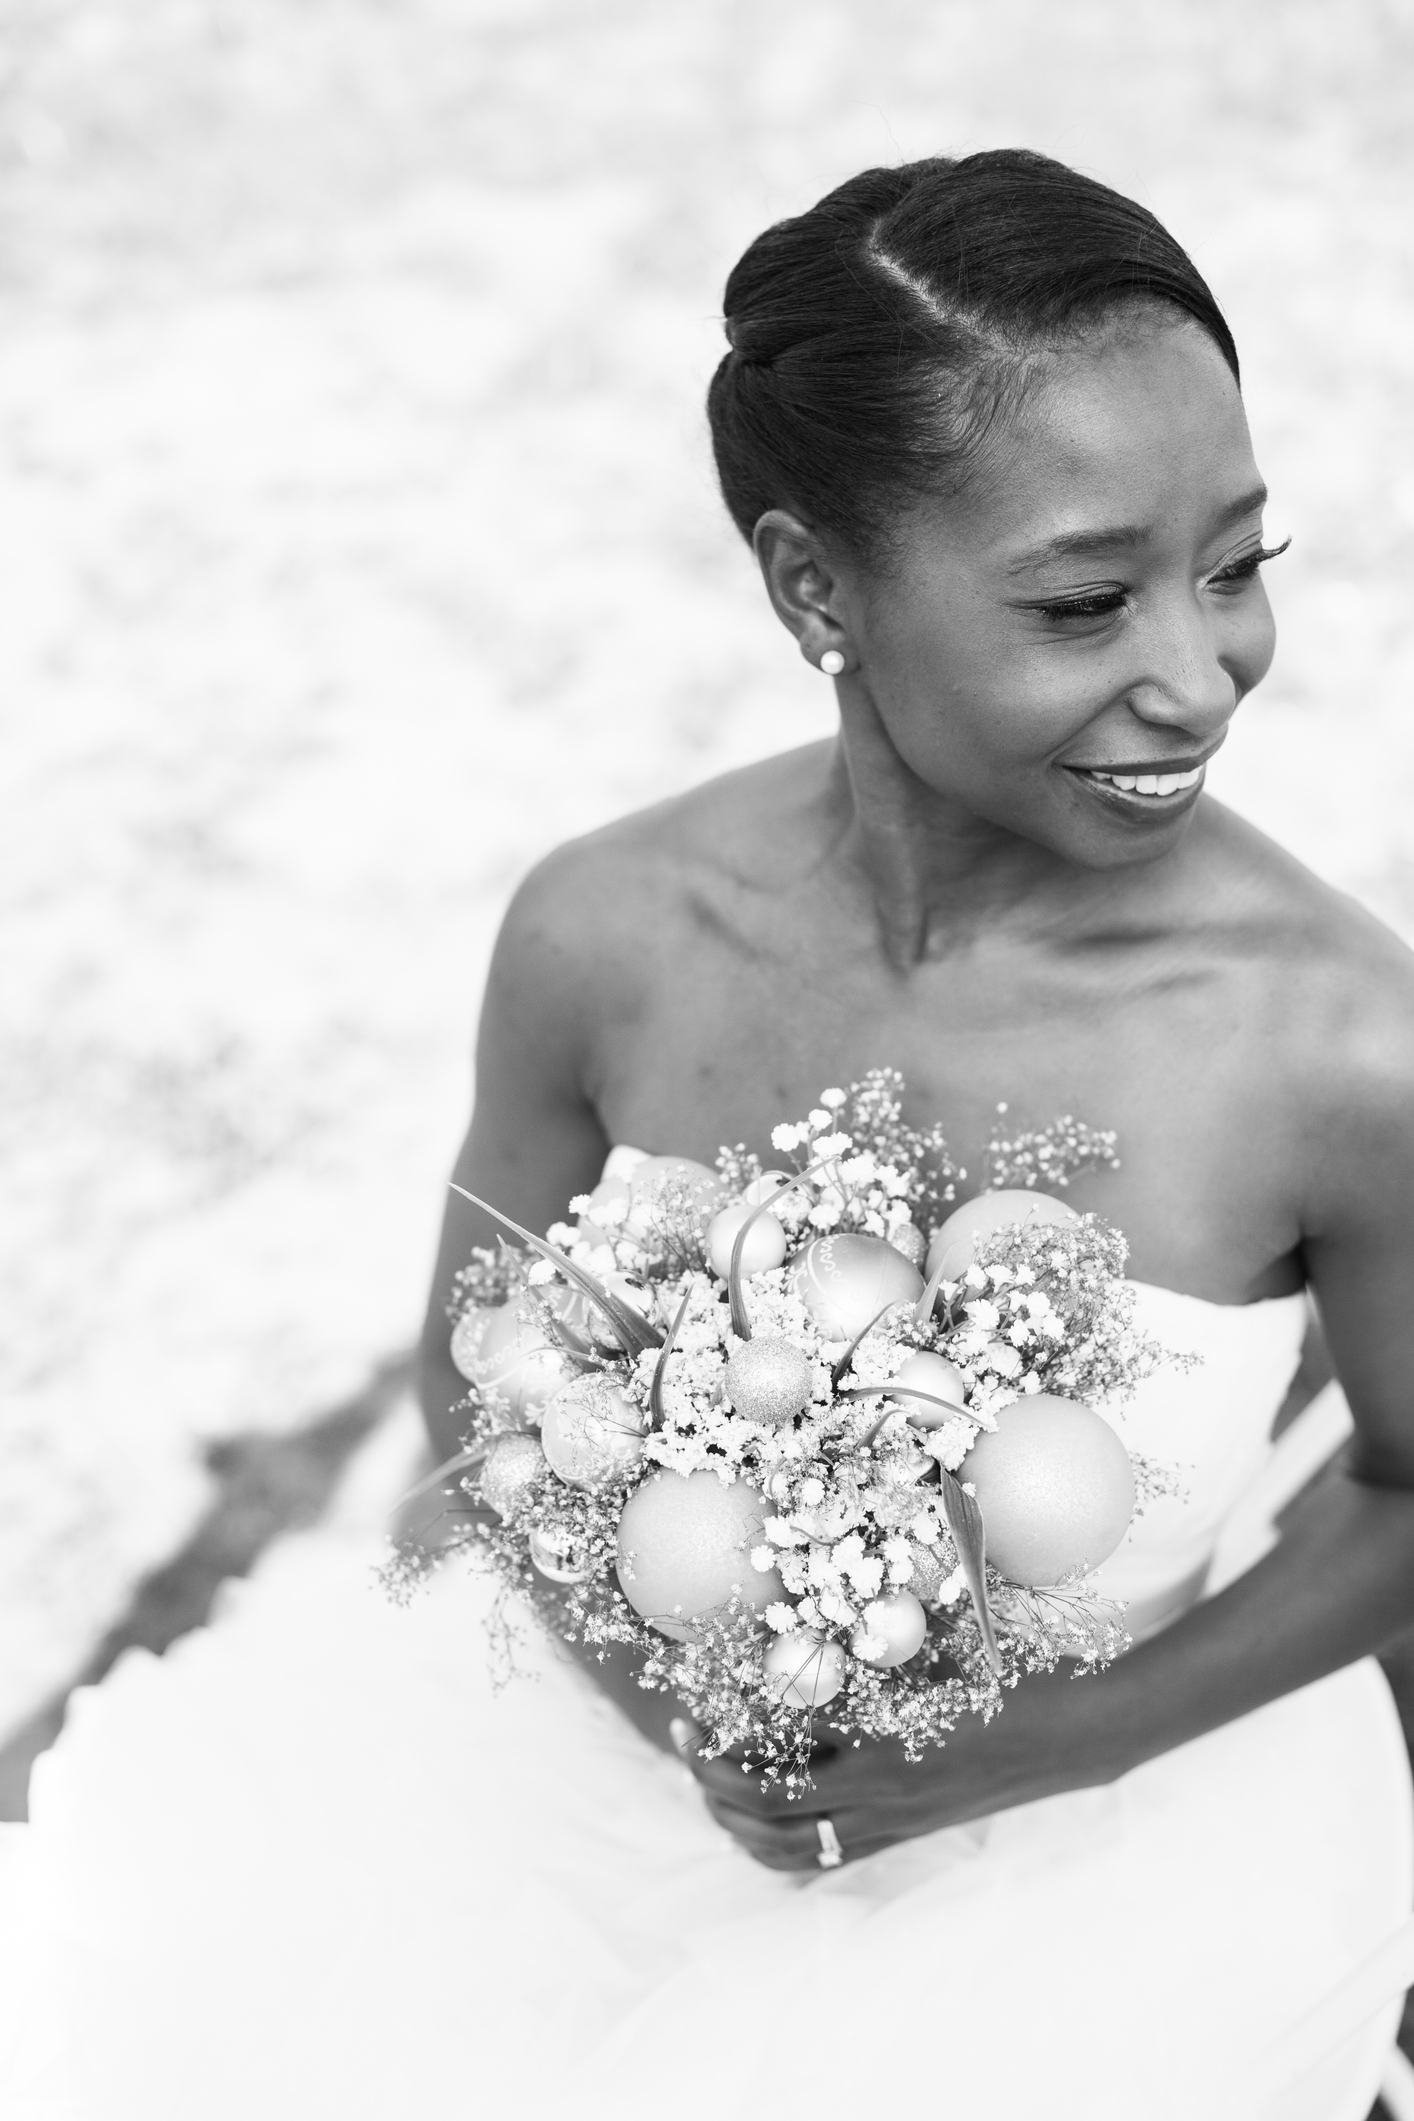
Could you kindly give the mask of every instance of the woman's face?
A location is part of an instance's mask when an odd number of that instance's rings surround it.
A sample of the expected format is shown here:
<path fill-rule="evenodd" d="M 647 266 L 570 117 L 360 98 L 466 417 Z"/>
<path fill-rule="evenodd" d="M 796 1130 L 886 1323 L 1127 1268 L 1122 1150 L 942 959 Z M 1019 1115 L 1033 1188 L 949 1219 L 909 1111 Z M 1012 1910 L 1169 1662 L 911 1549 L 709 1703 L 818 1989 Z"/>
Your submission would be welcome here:
<path fill-rule="evenodd" d="M 921 781 L 971 814 L 1096 869 L 1155 858 L 1175 844 L 1200 793 L 1205 763 L 1222 742 L 1235 707 L 1270 667 L 1275 629 L 1259 574 L 1264 496 L 1236 383 L 1213 342 L 1192 323 L 1128 319 L 1125 328 L 1051 358 L 993 444 L 985 476 L 968 497 L 916 512 L 886 577 L 837 578 L 839 609 L 860 666 L 858 676 L 899 756 Z"/>

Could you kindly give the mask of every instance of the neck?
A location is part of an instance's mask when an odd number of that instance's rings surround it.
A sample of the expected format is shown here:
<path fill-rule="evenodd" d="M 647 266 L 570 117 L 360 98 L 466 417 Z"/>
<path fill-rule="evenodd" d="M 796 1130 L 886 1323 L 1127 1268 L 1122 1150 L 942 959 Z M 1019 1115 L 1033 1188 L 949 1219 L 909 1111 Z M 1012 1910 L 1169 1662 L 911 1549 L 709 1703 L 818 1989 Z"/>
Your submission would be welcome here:
<path fill-rule="evenodd" d="M 1083 905 L 1112 896 L 1113 878 L 1083 870 L 1048 849 L 989 821 L 921 781 L 902 760 L 863 688 L 842 703 L 842 724 L 828 774 L 827 799 L 836 821 L 835 855 L 870 896 L 886 954 L 900 970 L 966 946 L 981 931 L 1009 927 L 1018 933 L 1054 928 L 1059 911 L 1070 926 Z"/>

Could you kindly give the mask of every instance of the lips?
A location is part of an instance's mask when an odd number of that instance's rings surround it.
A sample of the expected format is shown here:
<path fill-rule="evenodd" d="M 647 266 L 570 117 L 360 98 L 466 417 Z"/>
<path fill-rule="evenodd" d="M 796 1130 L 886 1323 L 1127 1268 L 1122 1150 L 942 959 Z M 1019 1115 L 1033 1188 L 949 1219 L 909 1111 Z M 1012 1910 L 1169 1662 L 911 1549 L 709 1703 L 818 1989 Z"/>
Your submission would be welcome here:
<path fill-rule="evenodd" d="M 1165 797 L 1197 785 L 1205 768 L 1200 764 L 1187 769 L 1165 768 L 1143 771 L 1102 770 L 1097 768 L 1070 769 L 1093 781 L 1110 784 L 1124 793 L 1135 792 L 1144 797 Z"/>
<path fill-rule="evenodd" d="M 1065 770 L 1111 813 L 1122 815 L 1134 822 L 1171 817 L 1190 807 L 1197 799 L 1204 776 L 1207 758 L 1195 762 L 1190 758 L 1151 766 L 1108 767 L 1068 766 Z"/>

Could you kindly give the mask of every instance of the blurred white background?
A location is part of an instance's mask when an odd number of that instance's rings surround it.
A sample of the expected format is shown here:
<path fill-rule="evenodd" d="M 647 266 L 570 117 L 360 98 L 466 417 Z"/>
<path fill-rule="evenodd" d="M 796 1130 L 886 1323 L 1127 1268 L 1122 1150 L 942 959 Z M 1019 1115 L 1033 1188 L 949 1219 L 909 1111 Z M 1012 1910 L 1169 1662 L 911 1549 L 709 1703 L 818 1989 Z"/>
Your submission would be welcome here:
<path fill-rule="evenodd" d="M 1234 323 L 1276 530 L 1296 543 L 1269 581 L 1283 635 L 1277 666 L 1212 775 L 1215 788 L 1406 932 L 1414 927 L 1414 633 L 1405 589 L 1414 555 L 1414 282 L 1410 246 L 1414 6 L 1401 0 L 459 0 L 0 0 L 0 703 L 3 707 L 4 1157 L 0 1229 L 6 1320 L 0 1468 L 0 1741 L 80 1666 L 148 1571 L 181 1548 L 211 1502 L 210 1445 L 247 1432 L 297 1432 L 361 1388 L 416 1332 L 445 1171 L 466 1115 L 477 991 L 500 910 L 518 877 L 551 843 L 726 766 L 825 732 L 831 695 L 775 625 L 713 492 L 701 413 L 724 274 L 749 237 L 864 164 L 1008 143 L 1052 151 L 1147 201 L 1194 252 Z"/>

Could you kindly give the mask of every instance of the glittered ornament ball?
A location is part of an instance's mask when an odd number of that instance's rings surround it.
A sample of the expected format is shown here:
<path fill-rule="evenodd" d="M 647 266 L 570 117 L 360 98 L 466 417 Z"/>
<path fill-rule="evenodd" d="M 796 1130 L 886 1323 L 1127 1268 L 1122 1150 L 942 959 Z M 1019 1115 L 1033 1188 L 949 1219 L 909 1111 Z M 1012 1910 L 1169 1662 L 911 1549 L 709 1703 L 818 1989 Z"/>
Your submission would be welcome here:
<path fill-rule="evenodd" d="M 644 1417 L 605 1373 L 597 1372 L 578 1377 L 559 1391 L 544 1409 L 541 1437 L 545 1455 L 555 1473 L 572 1486 L 593 1490 L 621 1477 L 642 1459 L 644 1452 Z"/>
<path fill-rule="evenodd" d="M 893 1226 L 889 1233 L 888 1242 L 916 1267 L 922 1267 L 927 1252 L 927 1241 L 920 1229 L 912 1221 Z"/>
<path fill-rule="evenodd" d="M 864 1330 L 885 1305 L 916 1301 L 925 1286 L 917 1269 L 885 1239 L 852 1233 L 837 1233 L 813 1240 L 792 1267 L 790 1284 L 810 1312 L 824 1340 L 845 1343 Z"/>
<path fill-rule="evenodd" d="M 727 1278 L 737 1235 L 749 1218 L 754 1217 L 743 1244 L 741 1271 L 746 1278 L 779 1266 L 784 1262 L 787 1246 L 785 1230 L 777 1218 L 768 1210 L 758 1213 L 748 1204 L 738 1202 L 720 1211 L 713 1217 L 707 1232 L 707 1251 L 714 1272 L 723 1279 Z"/>
<path fill-rule="evenodd" d="M 503 1518 L 509 1516 L 526 1498 L 546 1471 L 547 1462 L 540 1442 L 531 1434 L 516 1433 L 499 1436 L 491 1445 L 480 1473 L 479 1486 L 482 1498 Z"/>
<path fill-rule="evenodd" d="M 482 1391 L 502 1400 L 514 1419 L 529 1423 L 538 1420 L 546 1403 L 575 1375 L 575 1367 L 562 1350 L 553 1346 L 531 1297 L 525 1295 L 491 1312 L 470 1361 L 470 1379 Z"/>
<path fill-rule="evenodd" d="M 769 1687 L 787 1707 L 807 1710 L 822 1706 L 836 1696 L 844 1685 L 847 1668 L 845 1654 L 839 1644 L 801 1629 L 776 1636 L 763 1655 L 763 1668 Z"/>
<path fill-rule="evenodd" d="M 908 1545 L 912 1571 L 909 1581 L 909 1587 L 917 1598 L 925 1602 L 931 1602 L 937 1598 L 943 1583 L 956 1566 L 955 1552 L 945 1556 L 936 1549 L 911 1538 Z"/>
<path fill-rule="evenodd" d="M 726 1389 L 734 1410 L 746 1418 L 774 1427 L 791 1422 L 810 1404 L 812 1389 L 811 1367 L 803 1352 L 790 1342 L 778 1337 L 756 1337 L 739 1347 L 728 1361 L 725 1374 Z"/>
<path fill-rule="evenodd" d="M 866 1606 L 862 1622 L 851 1637 L 851 1650 L 863 1662 L 877 1669 L 888 1669 L 905 1662 L 921 1649 L 927 1633 L 926 1615 L 919 1598 L 906 1588 L 886 1594 Z"/>
<path fill-rule="evenodd" d="M 962 1463 L 956 1478 L 973 1485 L 984 1522 L 986 1557 L 1005 1576 L 1024 1585 L 1052 1585 L 1077 1568 L 1095 1568 L 1116 1549 L 1128 1528 L 1136 1499 L 1129 1453 L 1112 1427 L 1098 1414 L 1079 1402 L 1039 1393 L 996 1410 L 997 1431 L 980 1435 Z"/>
<path fill-rule="evenodd" d="M 766 1506 L 760 1493 L 742 1478 L 725 1485 L 714 1472 L 704 1469 L 685 1475 L 665 1470 L 646 1479 L 627 1499 L 618 1528 L 618 1579 L 629 1605 L 661 1631 L 677 1640 L 690 1640 L 693 1623 L 724 1607 L 737 1592 L 744 1603 L 758 1611 L 785 1595 L 776 1569 L 760 1570 L 752 1563 L 751 1552 L 763 1543 Z"/>
<path fill-rule="evenodd" d="M 954 1419 L 965 1408 L 966 1384 L 958 1367 L 941 1356 L 918 1350 L 907 1357 L 890 1382 L 895 1387 L 912 1387 L 931 1396 L 925 1399 L 912 1398 L 900 1390 L 900 1402 L 910 1423 L 923 1430 L 935 1429 Z M 950 1402 L 950 1407 L 934 1404 L 938 1399 Z"/>
<path fill-rule="evenodd" d="M 1006 1189 L 983 1194 L 959 1207 L 933 1235 L 928 1248 L 925 1271 L 930 1280 L 941 1265 L 944 1280 L 959 1281 L 973 1259 L 977 1243 L 1002 1227 L 1028 1221 L 1051 1225 L 1078 1221 L 1075 1211 L 1054 1196 L 1028 1189 Z"/>

